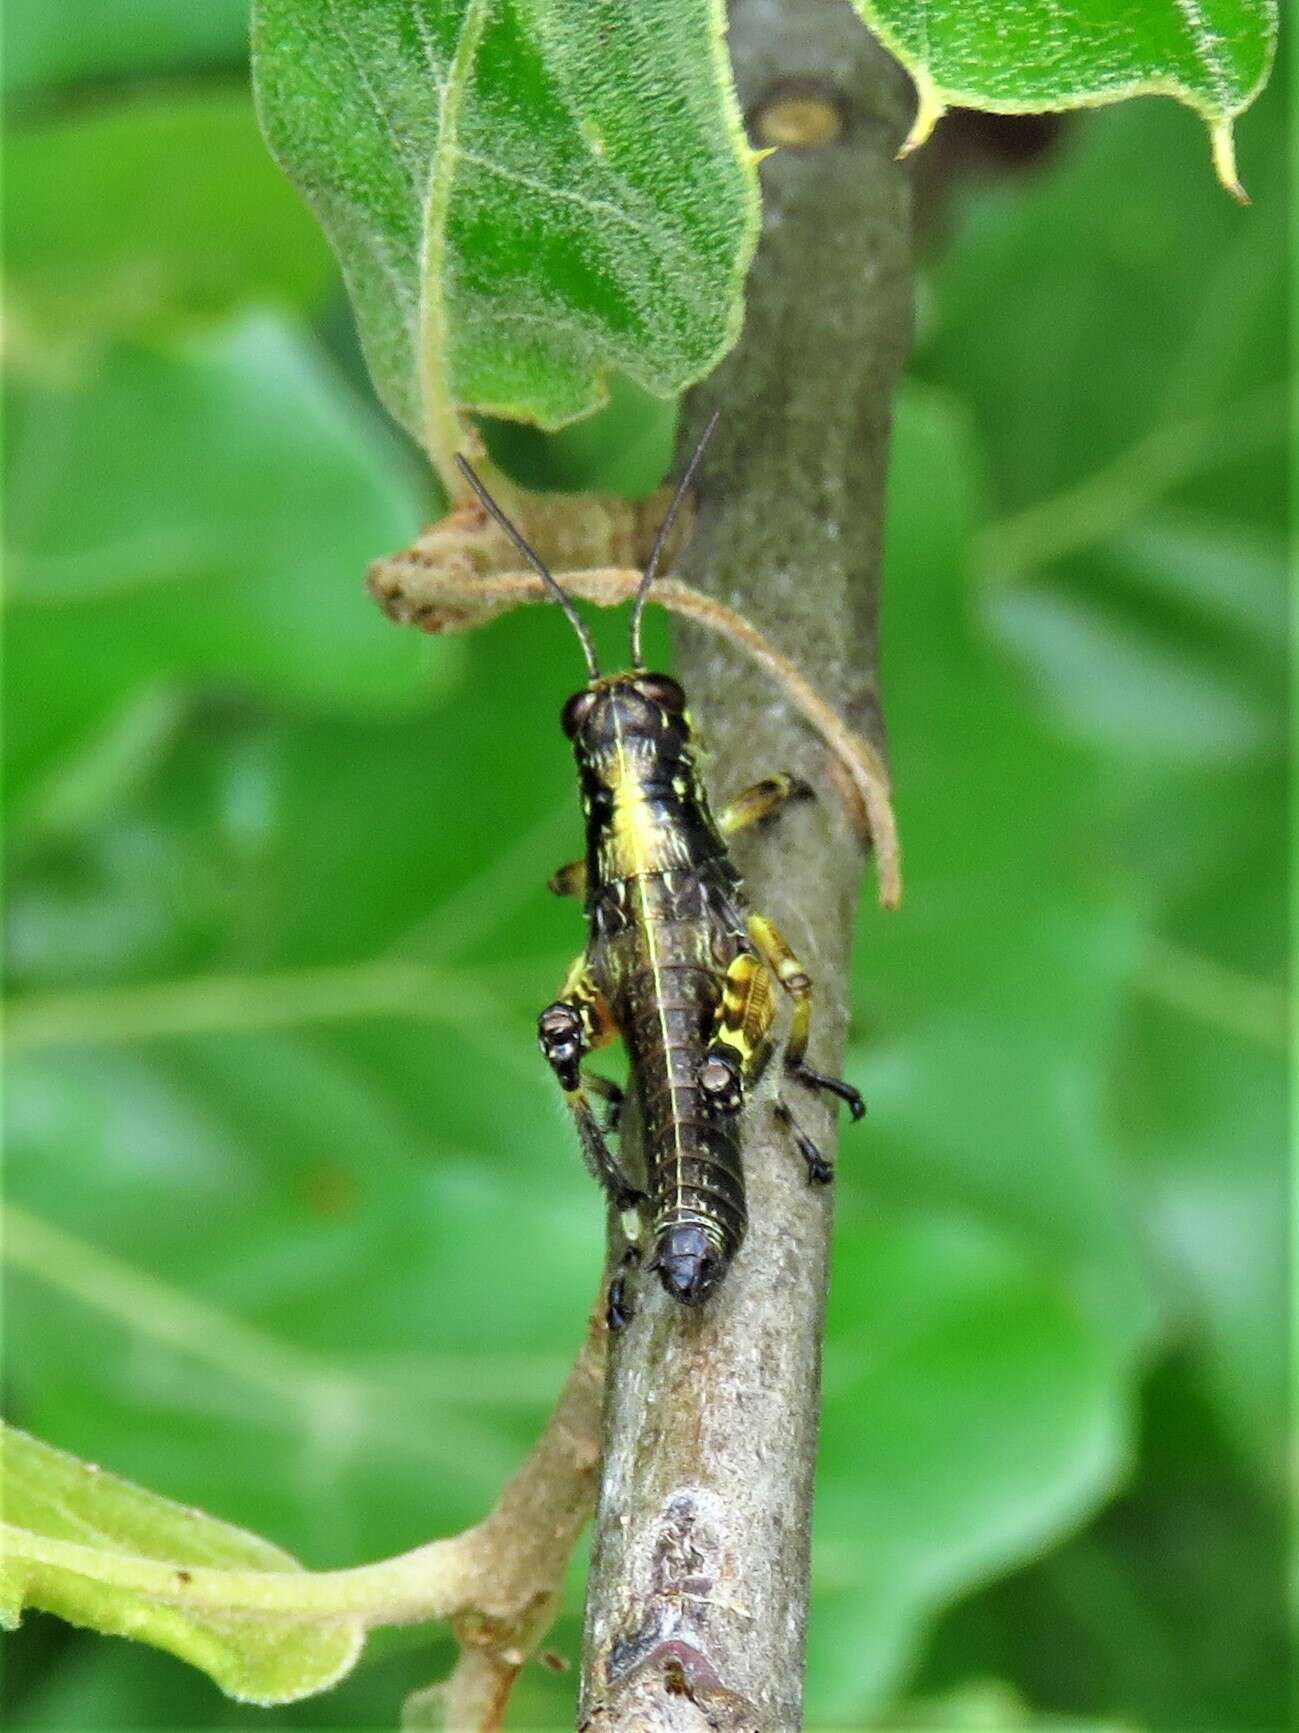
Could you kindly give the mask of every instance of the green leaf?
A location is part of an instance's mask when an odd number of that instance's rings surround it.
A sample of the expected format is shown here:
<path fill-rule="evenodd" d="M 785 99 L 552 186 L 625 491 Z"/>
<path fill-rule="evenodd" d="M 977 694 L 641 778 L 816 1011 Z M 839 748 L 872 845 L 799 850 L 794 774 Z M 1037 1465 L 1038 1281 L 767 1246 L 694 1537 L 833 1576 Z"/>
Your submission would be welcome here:
<path fill-rule="evenodd" d="M 938 1690 L 975 1672 L 1014 1678 L 1031 1700 L 1067 1705 L 1079 1716 L 1119 1716 L 1130 1727 L 1282 1728 L 1288 1724 L 1292 1677 L 1290 1654 L 1293 1618 L 1286 1594 L 1289 1539 L 1287 1512 L 1261 1509 L 1206 1405 L 1197 1399 L 1189 1361 L 1179 1356 L 1159 1369 L 1144 1391 L 1140 1419 L 1142 1455 L 1132 1483 L 1095 1524 L 1031 1568 L 979 1594 L 944 1620 L 936 1633 L 916 1688 Z"/>
<path fill-rule="evenodd" d="M 340 256 L 378 392 L 445 473 L 459 441 L 457 410 L 466 407 L 555 427 L 601 404 L 607 371 L 615 366 L 658 394 L 672 394 L 710 370 L 739 332 L 741 283 L 758 233 L 757 185 L 724 54 L 722 0 L 646 0 L 604 7 L 597 19 L 581 0 L 530 8 L 495 6 L 491 0 L 360 0 L 346 8 L 322 8 L 313 0 L 257 0 L 253 54 L 260 112 L 272 149 L 315 209 Z"/>
<path fill-rule="evenodd" d="M 288 1554 L 258 1537 L 192 1508 L 175 1504 L 13 1428 L 3 1433 L 4 1526 L 0 1533 L 0 1622 L 12 1630 L 26 1606 L 52 1612 L 73 1623 L 154 1644 L 205 1670 L 228 1695 L 259 1704 L 286 1703 L 327 1689 L 354 1666 L 365 1635 L 359 1620 L 284 1620 L 262 1612 L 204 1611 L 186 1605 L 186 1589 L 199 1569 L 245 1578 L 248 1573 L 293 1571 L 300 1568 Z M 153 1589 L 137 1586 L 142 1578 L 157 1582 Z"/>
<path fill-rule="evenodd" d="M 1096 105 L 1146 94 L 1171 94 L 1198 112 L 1209 126 L 1216 169 L 1225 187 L 1243 197 L 1236 175 L 1232 123 L 1263 87 L 1275 49 L 1278 16 L 1275 0 L 1198 0 L 1193 6 L 1174 0 L 1148 0 L 1137 7 L 1111 0 L 1070 11 L 1042 0 L 1000 0 L 973 8 L 954 0 L 853 0 L 865 21 L 909 71 L 918 89 L 918 111 L 907 148 L 920 145 L 949 105 L 1014 114 Z"/>
<path fill-rule="evenodd" d="M 1163 104 L 1133 104 L 1080 120 L 1067 144 L 1028 178 L 994 186 L 962 206 L 949 253 L 928 277 L 934 296 L 917 349 L 916 370 L 965 400 L 985 446 L 998 519 L 980 552 L 980 566 L 993 581 L 1012 582 L 1142 520 L 1169 493 L 1187 510 L 1205 505 L 1205 478 L 1230 474 L 1230 488 L 1213 481 L 1214 508 L 1234 499 L 1236 511 L 1270 522 L 1278 476 L 1271 452 L 1282 442 L 1285 360 L 1273 338 L 1286 295 L 1284 236 L 1277 229 L 1286 207 L 1284 88 L 1280 80 L 1265 93 L 1242 140 L 1242 159 L 1256 202 L 1248 212 L 1226 202 L 1180 147 L 1184 118 Z M 1018 363 L 1038 354 L 1050 359 L 1044 368 Z"/>
<path fill-rule="evenodd" d="M 1139 913 L 1125 890 L 1096 882 L 1086 851 L 1099 787 L 1095 761 L 1055 740 L 1026 708 L 968 606 L 967 553 L 982 504 L 974 480 L 981 468 L 966 422 L 949 398 L 912 386 L 898 400 L 891 461 L 884 632 L 893 752 L 908 861 L 908 897 L 897 915 L 862 917 L 848 1073 L 869 1101 L 869 1146 L 860 1161 L 841 1153 L 818 1488 L 818 1609 L 810 1625 L 809 1720 L 822 1725 L 857 1724 L 891 1700 L 937 1610 L 979 1581 L 1032 1557 L 1086 1520 L 1120 1483 L 1132 1450 L 1130 1412 L 1140 1362 L 1160 1324 L 1153 1273 L 1114 1181 L 1105 1116 L 1105 1064 L 1139 954 Z"/>
<path fill-rule="evenodd" d="M 948 1612 L 930 1640 L 920 1686 L 936 1690 L 985 1668 L 1015 1680 L 1031 1700 L 1156 1726 L 1282 1726 L 1286 1715 L 1287 1282 L 1285 987 L 1287 762 L 1285 757 L 1286 447 L 1284 80 L 1273 82 L 1242 138 L 1242 163 L 1257 204 L 1245 213 L 1224 202 L 1179 146 L 1181 118 L 1162 105 L 1137 104 L 1088 120 L 1038 172 L 968 202 L 944 260 L 935 269 L 917 370 L 967 404 L 1000 515 L 976 540 L 977 582 L 967 600 L 988 639 L 1015 660 L 1005 679 L 1048 739 L 1099 766 L 1089 821 L 1054 849 L 1135 896 L 1139 929 L 1116 1015 L 1099 1049 L 1075 1047 L 1077 1024 L 1035 986 L 1029 999 L 1059 1038 L 1057 1089 L 1098 1089 L 1102 1172 L 1145 1238 L 1164 1322 L 1162 1353 L 1143 1391 L 1136 1474 L 1117 1502 L 1065 1546 Z M 1038 882 L 1009 870 L 1004 902 L 975 912 L 1002 925 Z M 895 721 L 917 674 L 886 662 Z M 1043 1141 L 1036 1193 L 1060 1145 Z M 1024 977 L 1006 973 L 1005 1003 L 1021 997 Z M 917 836 L 907 828 L 914 894 Z M 916 789 L 924 811 L 941 790 Z M 943 849 L 968 846 L 949 830 Z"/>
<path fill-rule="evenodd" d="M 157 706 L 160 691 L 216 677 L 311 702 L 339 702 L 370 711 L 409 707 L 457 665 L 457 649 L 435 652 L 383 623 L 362 592 L 365 569 L 376 552 L 407 542 L 419 523 L 419 497 L 389 437 L 302 334 L 270 315 L 256 315 L 170 347 L 115 344 L 69 381 L 14 388 L 8 444 L 10 792 L 37 825 L 83 750 L 113 746 L 138 700 Z"/>
<path fill-rule="evenodd" d="M 247 52 L 248 0 L 134 0 L 5 0 L 4 87 L 23 96 L 81 80 L 242 62 Z"/>
<path fill-rule="evenodd" d="M 1069 1281 L 1023 1239 L 989 1230 L 960 1210 L 887 1210 L 868 1225 L 857 1208 L 836 1236 L 836 1302 L 826 1352 L 826 1386 L 814 1549 L 815 1616 L 809 1634 L 812 1725 L 853 1725 L 891 1697 L 911 1660 L 919 1633 L 946 1599 L 1080 1523 L 1112 1489 L 1128 1455 L 1128 1369 L 1096 1322 L 1086 1316 Z"/>
<path fill-rule="evenodd" d="M 1276 960 L 1284 954 L 1287 894 L 1282 827 L 1287 772 L 1286 353 L 1276 338 L 1286 319 L 1284 103 L 1280 84 L 1264 93 L 1246 140 L 1245 164 L 1258 201 L 1249 213 L 1228 206 L 1176 148 L 1176 115 L 1150 104 L 1098 116 L 1045 172 L 1013 192 L 995 190 L 970 207 L 940 277 L 918 368 L 972 404 L 1001 515 L 978 539 L 979 605 L 991 632 L 1029 678 L 1033 704 L 1050 730 L 1105 758 L 1108 787 L 1093 830 L 1108 872 L 1142 887 L 1144 938 L 1115 1041 L 1104 1112 L 1123 1174 L 1225 1435 L 1237 1441 L 1264 1496 L 1279 1495 L 1285 1350 L 1276 1322 L 1282 1314 L 1285 985 Z M 1049 369 L 1010 364 L 1019 355 L 1050 354 Z"/>
<path fill-rule="evenodd" d="M 142 333 L 175 326 L 180 320 L 211 319 L 254 301 L 311 309 L 336 280 L 335 266 L 319 230 L 268 158 L 245 88 L 174 96 L 147 95 L 12 130 L 7 142 L 5 229 L 8 288 L 7 358 L 11 366 L 21 362 L 30 344 L 93 343 L 107 333 Z"/>

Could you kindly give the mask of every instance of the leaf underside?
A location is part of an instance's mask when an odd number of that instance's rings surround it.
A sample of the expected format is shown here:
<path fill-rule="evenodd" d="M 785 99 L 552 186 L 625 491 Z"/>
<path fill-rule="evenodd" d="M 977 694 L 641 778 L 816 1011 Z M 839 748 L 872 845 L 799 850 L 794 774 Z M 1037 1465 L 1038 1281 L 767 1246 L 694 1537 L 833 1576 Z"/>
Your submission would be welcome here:
<path fill-rule="evenodd" d="M 260 112 L 271 148 L 315 210 L 340 257 L 379 394 L 445 472 L 460 438 L 456 410 L 462 405 L 554 428 L 603 402 L 606 371 L 619 367 L 658 394 L 670 395 L 710 370 L 739 332 L 740 287 L 757 235 L 757 185 L 723 50 L 723 0 L 614 0 L 593 10 L 581 0 L 528 8 L 485 0 L 355 0 L 346 9 L 312 0 L 257 0 L 253 54 Z"/>
<path fill-rule="evenodd" d="M 346 8 L 305 0 L 255 0 L 254 67 L 262 124 L 272 149 L 322 221 L 346 275 L 372 374 L 383 399 L 458 492 L 450 460 L 460 444 L 462 408 L 557 427 L 599 407 L 613 369 L 668 397 L 709 372 L 739 334 L 743 279 L 757 238 L 757 183 L 725 52 L 723 0 L 605 0 L 595 16 L 582 0 L 355 0 Z M 975 8 L 944 0 L 855 0 L 860 15 L 917 81 L 918 107 L 907 149 L 920 144 L 950 103 L 1014 113 L 1069 108 L 1145 93 L 1173 94 L 1206 119 L 1220 179 L 1239 196 L 1231 123 L 1264 83 L 1276 40 L 1276 0 L 1160 0 L 1138 7 L 1102 0 L 1075 11 L 1011 0 Z"/>
<path fill-rule="evenodd" d="M 1265 82 L 1275 47 L 1277 20 L 1276 0 L 1152 0 L 1136 7 L 1121 0 L 1095 0 L 1069 10 L 1052 3 L 999 0 L 973 7 L 958 0 L 852 0 L 865 22 L 906 68 L 918 86 L 918 112 L 907 147 L 922 143 L 947 107 L 957 105 L 998 112 L 1036 112 L 1102 104 L 1144 94 L 1170 94 L 1200 113 L 1211 131 L 1216 169 L 1227 188 L 1238 194 L 1231 121 L 1246 108 Z"/>
<path fill-rule="evenodd" d="M 257 1613 L 229 1613 L 185 1607 L 184 1593 L 190 1567 L 281 1572 L 300 1568 L 288 1553 L 253 1534 L 138 1487 L 16 1429 L 3 1432 L 4 1529 L 0 1533 L 0 1626 L 15 1629 L 26 1606 L 105 1633 L 132 1637 L 170 1652 L 204 1670 L 230 1697 L 262 1704 L 285 1703 L 326 1689 L 350 1670 L 362 1647 L 363 1630 L 358 1620 L 298 1622 Z M 124 1587 L 123 1579 L 141 1561 L 174 1565 L 175 1599 Z"/>

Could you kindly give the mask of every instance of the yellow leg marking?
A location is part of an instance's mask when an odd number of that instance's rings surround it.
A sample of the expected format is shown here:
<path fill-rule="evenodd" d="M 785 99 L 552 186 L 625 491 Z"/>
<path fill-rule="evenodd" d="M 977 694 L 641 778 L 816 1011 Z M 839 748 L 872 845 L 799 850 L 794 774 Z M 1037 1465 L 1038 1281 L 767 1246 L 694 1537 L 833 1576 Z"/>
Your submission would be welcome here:
<path fill-rule="evenodd" d="M 765 961 L 791 999 L 793 1010 L 791 1031 L 786 1051 L 786 1066 L 796 1070 L 805 1058 L 810 1031 L 812 1004 L 812 981 L 774 922 L 760 915 L 750 915 L 747 924 L 750 938 Z"/>
<path fill-rule="evenodd" d="M 587 861 L 583 858 L 566 863 L 559 868 L 548 881 L 548 887 L 555 895 L 569 897 L 585 896 L 587 881 Z"/>
<path fill-rule="evenodd" d="M 712 1037 L 713 1044 L 727 1047 L 736 1054 L 744 1082 L 751 1083 L 760 1072 L 769 1054 L 769 1034 L 775 1015 L 770 972 L 761 958 L 745 952 L 735 958 L 727 971 Z"/>
<path fill-rule="evenodd" d="M 558 998 L 572 1005 L 580 1017 L 587 1050 L 594 1050 L 610 1043 L 619 1032 L 612 1010 L 590 973 L 584 952 L 579 955 L 567 973 Z"/>
<path fill-rule="evenodd" d="M 865 1114 L 865 1105 L 858 1091 L 844 1080 L 824 1074 L 808 1064 L 806 1058 L 812 1011 L 812 982 L 799 960 L 773 922 L 763 916 L 751 915 L 746 922 L 751 940 L 790 998 L 793 1010 L 791 1030 L 785 1053 L 785 1066 L 801 1083 L 816 1090 L 828 1092 L 846 1103 L 854 1120 L 858 1120 Z"/>
<path fill-rule="evenodd" d="M 758 1079 L 770 1054 L 769 1032 L 774 1020 L 771 975 L 765 963 L 756 955 L 745 951 L 733 960 L 727 971 L 711 1037 L 699 1069 L 699 1082 L 712 1113 L 732 1116 L 743 1107 L 746 1089 Z"/>
<path fill-rule="evenodd" d="M 788 773 L 781 772 L 763 779 L 743 791 L 723 809 L 718 818 L 719 827 L 724 836 L 729 836 L 762 823 L 776 814 L 788 800 L 812 797 L 813 792 L 808 784 Z"/>

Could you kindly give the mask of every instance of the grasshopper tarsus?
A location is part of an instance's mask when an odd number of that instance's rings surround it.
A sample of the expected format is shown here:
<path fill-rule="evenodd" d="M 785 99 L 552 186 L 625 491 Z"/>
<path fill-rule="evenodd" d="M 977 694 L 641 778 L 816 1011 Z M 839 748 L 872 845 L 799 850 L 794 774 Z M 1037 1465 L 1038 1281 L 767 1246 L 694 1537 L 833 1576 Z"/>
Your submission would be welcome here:
<path fill-rule="evenodd" d="M 797 1123 L 783 1098 L 777 1097 L 773 1105 L 774 1114 L 780 1124 L 788 1130 L 807 1169 L 807 1177 L 810 1184 L 821 1186 L 830 1184 L 834 1177 L 834 1165 Z"/>
<path fill-rule="evenodd" d="M 634 1316 L 634 1309 L 629 1299 L 626 1276 L 620 1274 L 612 1280 L 609 1287 L 606 1308 L 606 1325 L 610 1332 L 617 1333 L 626 1328 Z"/>
<path fill-rule="evenodd" d="M 618 1271 L 610 1282 L 607 1296 L 605 1316 L 607 1328 L 617 1334 L 633 1320 L 635 1309 L 630 1292 L 630 1272 L 640 1263 L 640 1254 L 637 1246 L 629 1245 L 624 1252 Z"/>
<path fill-rule="evenodd" d="M 805 1062 L 801 1062 L 789 1068 L 791 1075 L 808 1088 L 836 1096 L 847 1105 L 852 1120 L 857 1123 L 865 1116 L 866 1106 L 860 1092 L 843 1080 L 820 1072 Z"/>

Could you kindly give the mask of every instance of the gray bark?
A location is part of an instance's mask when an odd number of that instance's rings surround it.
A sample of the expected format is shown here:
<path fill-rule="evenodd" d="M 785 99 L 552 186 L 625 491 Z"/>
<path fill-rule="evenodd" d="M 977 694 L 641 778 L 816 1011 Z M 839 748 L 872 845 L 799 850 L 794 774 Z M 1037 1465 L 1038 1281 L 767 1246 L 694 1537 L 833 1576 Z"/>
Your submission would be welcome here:
<path fill-rule="evenodd" d="M 913 107 L 908 83 L 876 46 L 844 0 L 734 0 L 730 42 L 744 107 L 760 144 L 765 114 L 782 93 L 831 104 L 833 140 L 780 151 L 763 166 L 765 229 L 749 284 L 747 326 L 736 352 L 689 400 L 682 456 L 714 405 L 723 416 L 699 477 L 697 527 L 679 568 L 686 578 L 744 612 L 867 735 L 883 738 L 876 668 L 876 625 L 889 407 L 910 335 L 909 193 L 895 154 Z M 813 1485 L 832 1191 L 810 1188 L 788 1137 L 771 1119 L 776 1065 L 744 1121 L 751 1227 L 735 1264 L 717 1294 L 695 1313 L 674 1305 L 644 1273 L 635 1287 L 635 1321 L 612 1343 L 601 1485 L 588 1594 L 580 1724 L 591 1733 L 718 1728 L 785 1733 L 800 1726 Z M 681 630 L 677 665 L 712 753 L 708 781 L 717 800 L 774 768 L 805 774 L 822 796 L 734 849 L 755 907 L 777 920 L 817 983 L 811 1060 L 834 1070 L 843 1052 L 848 958 L 863 869 L 862 848 L 833 785 L 825 750 L 745 661 L 705 632 Z M 794 1085 L 790 1104 L 827 1154 L 834 1150 L 834 1114 Z M 845 1160 L 869 1160 L 869 1126 L 853 1132 Z"/>

